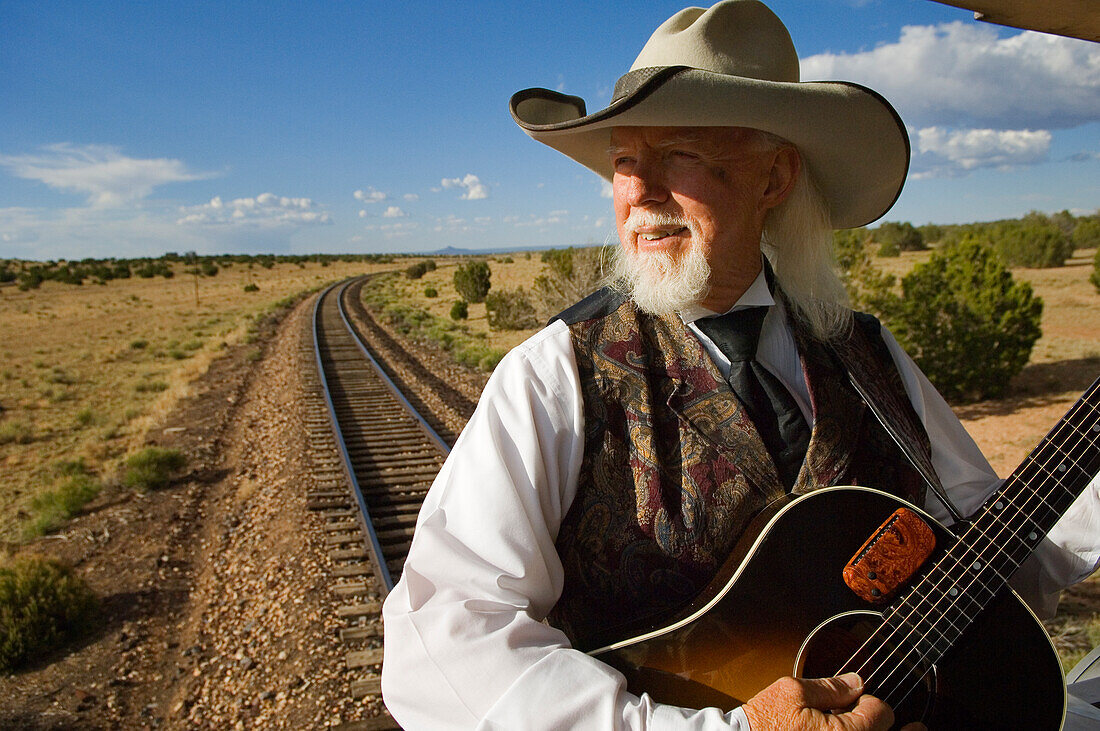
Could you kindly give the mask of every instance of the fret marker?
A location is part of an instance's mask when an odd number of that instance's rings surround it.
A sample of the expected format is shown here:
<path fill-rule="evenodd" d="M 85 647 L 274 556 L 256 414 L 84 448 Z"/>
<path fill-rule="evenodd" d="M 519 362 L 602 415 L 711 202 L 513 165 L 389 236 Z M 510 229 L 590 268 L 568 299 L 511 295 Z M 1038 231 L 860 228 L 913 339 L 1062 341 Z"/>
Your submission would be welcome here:
<path fill-rule="evenodd" d="M 1003 509 L 1004 505 L 1002 501 L 998 501 L 993 506 L 995 510 L 999 510 Z"/>
<path fill-rule="evenodd" d="M 1100 423 L 1096 423 L 1098 424 L 1094 424 L 1091 428 L 1091 431 L 1096 432 L 1100 432 Z"/>
<path fill-rule="evenodd" d="M 1065 463 L 1062 463 L 1058 465 L 1058 471 L 1063 472 L 1067 471 L 1068 467 Z"/>
<path fill-rule="evenodd" d="M 957 588 L 952 587 L 949 591 L 949 593 L 952 597 L 957 596 L 959 592 Z"/>
<path fill-rule="evenodd" d="M 975 561 L 973 565 L 972 564 L 972 569 L 975 571 L 979 571 L 982 567 L 982 565 L 980 561 Z"/>
<path fill-rule="evenodd" d="M 1036 532 L 1033 531 L 1028 534 L 1028 540 L 1030 541 L 1034 541 L 1036 540 L 1038 536 Z"/>

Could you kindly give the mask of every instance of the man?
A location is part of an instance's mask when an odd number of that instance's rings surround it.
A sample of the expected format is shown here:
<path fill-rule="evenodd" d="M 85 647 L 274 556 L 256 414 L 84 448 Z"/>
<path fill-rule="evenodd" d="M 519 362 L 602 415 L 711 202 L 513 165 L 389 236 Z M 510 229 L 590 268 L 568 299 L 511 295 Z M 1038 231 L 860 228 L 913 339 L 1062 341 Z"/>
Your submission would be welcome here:
<path fill-rule="evenodd" d="M 958 511 L 972 512 L 998 481 L 951 411 L 890 335 L 844 306 L 843 288 L 829 266 L 832 227 L 861 226 L 882 216 L 898 196 L 908 167 L 908 137 L 892 107 L 872 91 L 841 82 L 799 83 L 797 56 L 782 22 L 756 0 L 729 0 L 706 10 L 689 7 L 658 28 L 618 87 L 609 108 L 586 116 L 582 100 L 541 89 L 522 91 L 512 99 L 512 115 L 528 134 L 611 179 L 620 245 L 614 285 L 574 306 L 502 361 L 425 502 L 401 581 L 385 603 L 384 699 L 397 720 L 409 728 L 885 729 L 893 723 L 891 708 L 866 693 L 855 674 L 818 680 L 780 679 L 739 708 L 680 709 L 629 693 L 621 674 L 582 652 L 685 607 L 711 579 L 752 517 L 776 498 L 833 484 L 880 484 L 949 522 L 949 511 L 925 486 L 945 487 Z M 1016 582 L 1037 602 L 1092 571 L 1096 561 L 1096 481 Z M 714 316 L 729 312 L 750 314 L 735 330 L 760 330 L 751 378 L 724 351 L 733 335 Z M 868 374 L 869 397 L 890 405 L 892 433 L 870 415 L 846 379 L 846 369 Z"/>

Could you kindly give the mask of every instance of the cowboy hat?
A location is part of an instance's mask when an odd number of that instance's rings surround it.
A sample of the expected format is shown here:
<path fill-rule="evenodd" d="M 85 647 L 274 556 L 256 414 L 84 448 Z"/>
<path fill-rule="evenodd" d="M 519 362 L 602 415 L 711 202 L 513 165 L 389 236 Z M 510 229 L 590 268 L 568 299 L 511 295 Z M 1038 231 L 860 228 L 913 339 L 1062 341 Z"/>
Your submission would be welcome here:
<path fill-rule="evenodd" d="M 836 228 L 864 226 L 885 214 L 899 196 L 909 165 L 909 137 L 894 107 L 876 92 L 853 83 L 836 81 L 801 82 L 797 55 L 787 29 L 773 12 L 757 0 L 727 0 L 707 9 L 685 8 L 656 29 L 627 73 L 618 80 L 610 105 L 589 115 L 582 98 L 540 88 L 522 90 L 511 96 L 510 109 L 514 120 L 529 136 L 565 154 L 610 181 L 614 174 L 607 152 L 612 128 L 618 126 L 725 126 L 750 127 L 775 134 L 795 144 L 826 202 Z"/>

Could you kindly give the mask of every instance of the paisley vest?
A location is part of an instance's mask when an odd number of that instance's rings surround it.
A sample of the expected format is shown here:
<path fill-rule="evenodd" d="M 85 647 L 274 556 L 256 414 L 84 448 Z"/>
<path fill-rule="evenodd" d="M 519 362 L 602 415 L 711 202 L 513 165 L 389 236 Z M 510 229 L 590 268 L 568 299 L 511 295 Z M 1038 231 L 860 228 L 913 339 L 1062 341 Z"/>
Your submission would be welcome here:
<path fill-rule="evenodd" d="M 677 317 L 663 318 L 640 312 L 626 299 L 603 289 L 558 316 L 570 327 L 584 402 L 584 452 L 577 493 L 561 525 L 556 544 L 565 572 L 563 593 L 547 620 L 564 631 L 577 649 L 591 650 L 633 635 L 677 613 L 704 589 L 756 513 L 786 493 L 771 459 L 754 426 L 697 338 Z M 861 315 L 843 347 L 845 368 L 834 349 L 811 339 L 792 321 L 812 404 L 813 426 L 807 454 L 792 491 L 800 494 L 837 483 L 873 486 L 921 505 L 925 484 L 849 383 L 848 371 L 858 371 L 896 407 L 890 417 L 908 422 L 901 431 L 924 458 L 931 459 L 928 437 L 913 410 L 873 317 Z"/>

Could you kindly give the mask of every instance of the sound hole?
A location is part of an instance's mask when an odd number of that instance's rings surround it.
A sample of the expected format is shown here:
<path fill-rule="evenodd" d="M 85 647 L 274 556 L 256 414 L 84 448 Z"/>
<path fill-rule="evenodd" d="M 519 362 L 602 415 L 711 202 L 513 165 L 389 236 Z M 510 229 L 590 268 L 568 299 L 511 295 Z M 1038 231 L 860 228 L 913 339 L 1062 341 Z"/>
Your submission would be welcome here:
<path fill-rule="evenodd" d="M 923 662 L 913 648 L 903 642 L 893 641 L 889 628 L 883 625 L 880 614 L 869 612 L 854 612 L 831 618 L 812 632 L 798 653 L 794 675 L 807 678 L 828 677 L 848 672 L 857 672 L 864 681 L 868 693 L 886 702 L 894 709 L 896 728 L 913 721 L 925 721 L 930 713 L 935 693 L 936 678 L 935 667 Z"/>

